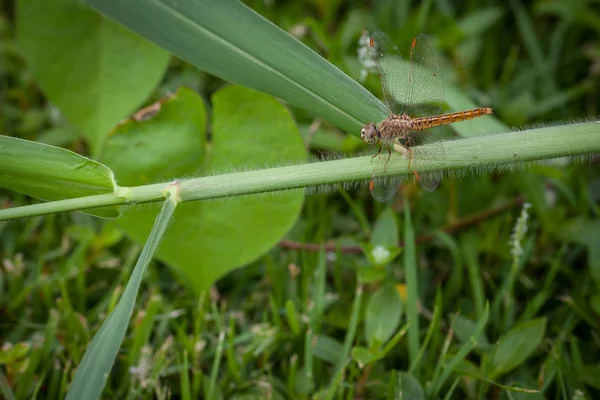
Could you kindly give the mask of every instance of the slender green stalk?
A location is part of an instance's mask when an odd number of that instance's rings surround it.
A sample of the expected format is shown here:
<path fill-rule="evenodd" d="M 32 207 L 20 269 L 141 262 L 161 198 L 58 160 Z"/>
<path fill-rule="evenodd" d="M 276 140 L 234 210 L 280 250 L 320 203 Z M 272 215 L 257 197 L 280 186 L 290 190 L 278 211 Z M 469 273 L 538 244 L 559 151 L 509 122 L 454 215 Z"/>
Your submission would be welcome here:
<path fill-rule="evenodd" d="M 600 152 L 600 122 L 585 122 L 580 123 L 483 136 L 443 142 L 444 159 L 429 160 L 418 172 L 443 171 L 448 174 L 459 173 L 488 172 L 496 168 L 524 166 L 525 162 L 559 157 L 591 154 Z M 372 175 L 374 166 L 370 155 L 343 159 L 239 172 L 182 180 L 180 184 L 182 201 L 202 200 L 346 182 L 367 181 Z M 161 191 L 168 183 L 127 188 L 121 187 L 113 194 L 105 194 L 0 210 L 0 221 L 37 215 L 133 203 L 141 203 L 165 200 Z M 412 175 L 407 159 L 394 153 L 386 168 L 385 175 Z"/>
<path fill-rule="evenodd" d="M 179 201 L 176 184 L 169 189 L 170 194 L 164 193 L 168 198 L 156 219 L 154 226 L 142 251 L 123 294 L 118 304 L 101 326 L 89 345 L 78 368 L 66 399 L 99 399 L 105 385 L 130 321 L 138 291 L 145 271 L 153 256 L 167 228 Z"/>
<path fill-rule="evenodd" d="M 411 220 L 410 207 L 407 199 L 405 197 L 404 202 L 404 247 L 404 266 L 407 291 L 407 311 L 407 319 L 410 324 L 408 334 L 408 345 L 409 359 L 412 365 L 417 359 L 420 345 L 420 329 L 418 307 L 419 307 L 418 284 L 415 237 Z"/>

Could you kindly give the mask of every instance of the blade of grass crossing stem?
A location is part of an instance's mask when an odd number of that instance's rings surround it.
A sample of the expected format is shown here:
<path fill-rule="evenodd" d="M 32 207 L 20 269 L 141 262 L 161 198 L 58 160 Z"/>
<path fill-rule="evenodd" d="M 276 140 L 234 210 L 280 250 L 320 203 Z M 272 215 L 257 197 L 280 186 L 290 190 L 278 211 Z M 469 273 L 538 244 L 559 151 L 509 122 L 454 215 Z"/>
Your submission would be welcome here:
<path fill-rule="evenodd" d="M 432 391 L 428 394 L 428 398 L 433 397 L 437 398 L 443 385 L 462 360 L 464 360 L 474 347 L 475 346 L 487 323 L 489 315 L 489 304 L 486 303 L 484 311 L 479 320 L 474 331 L 473 335 L 470 340 L 463 344 L 457 353 L 446 363 L 442 357 L 445 357 L 446 351 L 443 352 L 437 365 L 443 365 L 443 369 L 439 375 L 437 373 L 430 387 Z"/>
<path fill-rule="evenodd" d="M 350 351 L 355 338 L 358 324 L 362 301 L 363 289 L 362 285 L 359 282 L 355 294 L 354 300 L 352 305 L 350 321 L 344 341 L 343 348 L 336 366 L 336 371 L 339 372 L 346 364 L 346 359 L 350 357 Z"/>
<path fill-rule="evenodd" d="M 406 278 L 407 292 L 407 318 L 410 325 L 408 331 L 409 359 L 411 364 L 417 359 L 419 348 L 419 335 L 418 306 L 417 302 L 418 298 L 417 277 L 416 252 L 416 247 L 413 227 L 411 221 L 410 206 L 405 197 L 404 202 L 404 242 L 405 246 L 404 253 L 404 262 Z"/>
<path fill-rule="evenodd" d="M 172 185 L 169 190 L 169 195 L 156 219 L 151 232 L 120 300 L 116 307 L 102 325 L 90 343 L 77 370 L 72 384 L 67 395 L 66 399 L 99 399 L 113 365 L 127 329 L 144 272 L 151 260 L 179 202 L 178 185 Z"/>

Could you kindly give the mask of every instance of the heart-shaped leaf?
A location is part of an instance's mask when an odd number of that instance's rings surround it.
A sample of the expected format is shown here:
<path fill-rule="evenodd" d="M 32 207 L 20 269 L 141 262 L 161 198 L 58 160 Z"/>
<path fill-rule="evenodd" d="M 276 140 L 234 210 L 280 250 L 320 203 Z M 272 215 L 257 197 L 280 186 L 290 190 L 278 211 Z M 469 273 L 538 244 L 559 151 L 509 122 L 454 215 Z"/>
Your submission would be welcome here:
<path fill-rule="evenodd" d="M 201 99 L 189 90 L 181 90 L 175 98 L 165 103 L 156 117 L 148 121 L 130 123 L 118 128 L 107 143 L 103 160 L 113 168 L 119 183 L 131 185 L 160 180 L 170 180 L 196 173 L 220 172 L 304 161 L 306 156 L 300 134 L 288 111 L 275 99 L 252 90 L 230 86 L 218 92 L 213 98 L 213 118 L 211 144 L 204 149 L 205 132 L 204 109 Z M 205 289 L 226 272 L 254 260 L 277 243 L 297 219 L 303 200 L 303 190 L 294 190 L 283 193 L 254 195 L 229 199 L 181 204 L 156 256 L 182 272 L 187 280 L 198 290 Z M 156 211 L 144 206 L 127 208 L 119 223 L 130 236 L 141 242 L 150 228 Z"/>
<path fill-rule="evenodd" d="M 150 43 L 90 9 L 76 0 L 20 0 L 17 9 L 17 35 L 18 41 L 38 84 L 50 101 L 58 106 L 67 118 L 88 140 L 94 154 L 98 154 L 106 136 L 114 125 L 137 108 L 150 94 L 162 77 L 169 60 L 168 52 Z"/>

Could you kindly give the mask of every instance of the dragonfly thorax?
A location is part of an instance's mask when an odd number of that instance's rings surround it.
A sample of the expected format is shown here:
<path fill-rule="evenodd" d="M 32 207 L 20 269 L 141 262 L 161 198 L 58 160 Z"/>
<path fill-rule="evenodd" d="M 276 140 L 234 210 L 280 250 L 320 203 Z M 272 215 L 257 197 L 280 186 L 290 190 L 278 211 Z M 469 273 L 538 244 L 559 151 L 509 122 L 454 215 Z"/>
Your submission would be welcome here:
<path fill-rule="evenodd" d="M 361 131 L 361 139 L 369 144 L 382 141 L 388 141 L 396 138 L 400 138 L 415 130 L 414 124 L 414 120 L 405 114 L 398 115 L 392 114 L 379 124 L 378 128 L 375 123 L 368 123 Z"/>

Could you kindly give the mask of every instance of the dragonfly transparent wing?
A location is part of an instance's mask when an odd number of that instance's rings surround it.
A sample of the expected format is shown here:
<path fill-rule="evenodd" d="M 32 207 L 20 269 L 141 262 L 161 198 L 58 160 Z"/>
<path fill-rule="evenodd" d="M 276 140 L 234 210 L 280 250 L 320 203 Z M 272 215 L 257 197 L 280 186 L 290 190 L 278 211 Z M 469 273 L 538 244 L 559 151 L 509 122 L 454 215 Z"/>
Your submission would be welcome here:
<path fill-rule="evenodd" d="M 432 44 L 428 37 L 421 34 L 414 39 L 411 45 L 409 64 L 405 62 L 393 41 L 384 32 L 375 32 L 371 38 L 370 47 L 379 72 L 385 102 L 391 113 L 398 114 L 404 113 L 413 118 L 434 116 L 440 113 L 443 107 L 444 87 L 438 59 Z M 431 163 L 444 161 L 443 146 L 431 140 L 429 133 L 420 131 L 409 132 L 403 140 L 404 149 L 403 153 L 409 160 L 409 166 L 424 189 L 431 191 L 436 189 L 442 177 L 442 172 L 428 172 Z M 372 196 L 379 201 L 386 201 L 395 194 L 402 180 L 401 177 L 384 177 L 385 170 L 389 157 L 386 150 L 390 147 L 396 148 L 397 143 L 382 143 L 383 148 L 378 160 L 370 185 Z M 428 146 L 419 147 L 424 144 Z"/>
<path fill-rule="evenodd" d="M 385 103 L 390 113 L 400 114 L 404 107 L 403 101 L 406 97 L 409 68 L 407 63 L 402 59 L 400 52 L 394 42 L 384 32 L 376 32 L 371 36 L 370 45 L 371 51 L 378 70 Z M 372 161 L 376 163 L 371 181 L 369 183 L 369 188 L 373 198 L 380 202 L 385 202 L 394 196 L 403 180 L 398 176 L 385 176 L 386 168 L 390 159 L 391 143 L 381 143 L 380 153 Z"/>
<path fill-rule="evenodd" d="M 373 162 L 376 163 L 371 181 L 369 183 L 369 189 L 373 198 L 377 201 L 382 202 L 386 202 L 394 196 L 398 190 L 402 182 L 402 177 L 398 176 L 386 176 L 385 173 L 389 163 L 394 161 L 391 156 L 391 148 L 387 143 L 383 143 L 380 154 L 373 159 Z"/>
<path fill-rule="evenodd" d="M 410 64 L 408 74 L 408 81 L 404 112 L 412 118 L 434 116 L 440 114 L 443 108 L 444 96 L 444 86 L 438 58 L 430 39 L 426 35 L 420 34 L 412 41 L 410 55 Z"/>
<path fill-rule="evenodd" d="M 408 92 L 408 85 L 409 65 L 402 58 L 397 46 L 384 32 L 375 32 L 371 37 L 370 45 L 373 57 L 378 70 L 385 102 L 391 113 L 397 114 L 401 114 L 404 109 L 404 102 L 407 98 Z"/>
<path fill-rule="evenodd" d="M 425 117 L 432 117 L 440 114 L 443 108 L 444 94 L 444 86 L 438 58 L 430 39 L 426 35 L 420 34 L 411 42 L 410 59 L 410 65 L 408 75 L 408 91 L 406 95 L 404 112 L 412 118 Z M 443 164 L 445 159 L 443 144 L 434 140 L 429 131 L 413 131 L 406 137 L 406 144 L 410 150 L 411 166 L 416 178 L 424 189 L 430 191 L 435 190 L 438 186 L 443 174 L 441 170 L 429 172 L 430 167 L 434 164 Z"/>
<path fill-rule="evenodd" d="M 442 170 L 445 164 L 445 156 L 443 142 L 435 141 L 428 133 L 418 132 L 411 132 L 406 140 L 407 149 L 403 150 L 396 145 L 394 147 L 396 151 L 400 151 L 409 156 L 409 167 L 414 174 L 421 187 L 428 191 L 433 191 L 438 187 L 443 175 Z"/>

